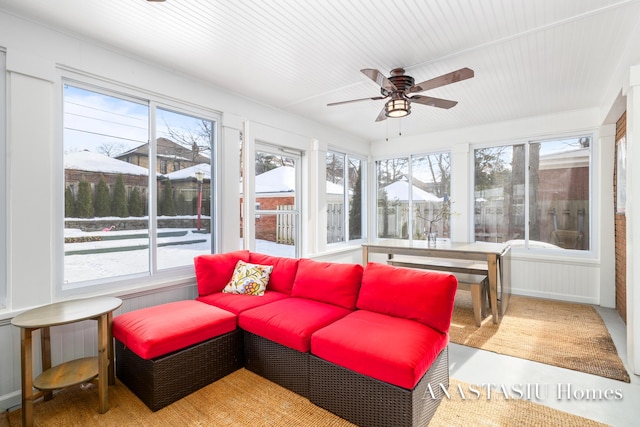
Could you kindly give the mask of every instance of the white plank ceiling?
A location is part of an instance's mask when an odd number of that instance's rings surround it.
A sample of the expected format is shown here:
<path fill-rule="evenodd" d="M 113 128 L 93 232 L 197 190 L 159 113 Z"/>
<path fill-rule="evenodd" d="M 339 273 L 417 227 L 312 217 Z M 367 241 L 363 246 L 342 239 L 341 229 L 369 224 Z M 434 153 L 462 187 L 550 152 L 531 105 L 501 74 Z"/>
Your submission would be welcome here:
<path fill-rule="evenodd" d="M 602 107 L 616 77 L 631 64 L 640 63 L 640 1 L 636 0 L 351 0 L 331 0 L 315 1 L 283 0 L 257 1 L 170 0 L 158 3 L 139 0 L 0 0 L 0 9 L 105 44 L 212 83 L 249 98 L 297 114 L 371 140 L 383 139 L 399 119 L 374 122 L 385 101 L 366 101 L 330 107 L 326 103 L 380 95 L 378 87 L 358 70 L 375 67 L 387 76 L 392 68 L 404 67 L 417 83 L 466 66 L 475 70 L 474 78 L 422 93 L 460 102 L 449 110 L 414 104 L 411 115 L 400 120 L 403 134 L 417 134 L 591 107 Z"/>

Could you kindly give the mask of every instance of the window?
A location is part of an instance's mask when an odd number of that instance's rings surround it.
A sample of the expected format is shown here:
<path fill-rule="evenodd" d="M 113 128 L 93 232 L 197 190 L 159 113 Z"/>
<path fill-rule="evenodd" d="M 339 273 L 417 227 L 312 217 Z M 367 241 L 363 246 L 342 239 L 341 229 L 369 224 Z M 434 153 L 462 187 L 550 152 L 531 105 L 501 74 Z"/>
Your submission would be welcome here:
<path fill-rule="evenodd" d="M 443 212 L 448 212 L 452 202 L 450 198 L 450 153 L 435 153 L 437 154 L 417 155 L 376 161 L 377 189 L 377 233 L 379 238 L 392 238 L 425 240 L 427 233 L 432 232 L 439 238 L 450 238 L 450 222 L 448 217 L 443 217 Z"/>
<path fill-rule="evenodd" d="M 531 142 L 520 144 L 476 149 L 474 153 L 475 163 L 474 207 L 475 241 L 507 242 L 531 248 L 590 250 L 590 188 L 591 136 L 585 135 L 576 137 Z"/>
<path fill-rule="evenodd" d="M 255 251 L 263 253 L 294 258 L 300 255 L 299 212 L 301 180 L 299 167 L 300 157 L 294 154 L 278 154 L 271 151 L 273 147 L 265 146 L 256 148 L 255 157 L 255 197 L 254 204 L 256 208 L 254 232 Z"/>
<path fill-rule="evenodd" d="M 158 181 L 157 220 L 157 257 L 159 269 L 192 265 L 194 256 L 203 252 L 210 252 L 212 223 L 211 208 L 211 164 L 216 123 L 214 121 L 162 108 L 156 108 L 157 159 L 159 164 L 164 161 L 165 166 L 172 165 Z"/>
<path fill-rule="evenodd" d="M 365 238 L 365 214 L 363 195 L 366 187 L 364 165 L 366 164 L 365 160 L 345 154 L 333 151 L 328 151 L 326 157 L 326 176 L 327 228 L 327 244 L 356 240 Z"/>
<path fill-rule="evenodd" d="M 5 180 L 6 176 L 3 172 L 0 176 L 0 209 L 0 270 L 2 273 L 0 276 L 0 308 L 6 307 L 7 275 L 6 261 L 7 259 L 6 248 L 6 220 L 5 216 L 6 210 L 6 200 L 7 190 Z M 6 103 L 5 85 L 6 65 L 6 53 L 0 49 L 0 145 L 0 164 L 4 165 L 1 170 L 6 171 L 6 160 L 5 156 L 6 150 L 6 143 L 5 139 L 6 135 L 6 113 L 5 109 Z"/>
<path fill-rule="evenodd" d="M 65 186 L 64 239 L 64 283 L 62 290 L 134 277 L 154 275 L 172 268 L 192 266 L 194 255 L 211 252 L 211 188 L 212 154 L 216 121 L 156 106 L 156 102 L 67 81 L 64 85 L 63 98 L 64 178 Z"/>

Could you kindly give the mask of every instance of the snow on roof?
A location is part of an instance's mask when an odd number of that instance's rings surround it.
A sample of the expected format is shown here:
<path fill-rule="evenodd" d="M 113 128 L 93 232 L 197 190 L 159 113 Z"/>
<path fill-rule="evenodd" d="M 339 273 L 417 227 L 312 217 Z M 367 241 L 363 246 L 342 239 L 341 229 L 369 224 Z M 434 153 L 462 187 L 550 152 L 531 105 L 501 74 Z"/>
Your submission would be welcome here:
<path fill-rule="evenodd" d="M 70 169 L 91 172 L 96 172 L 122 174 L 144 176 L 148 176 L 148 169 L 130 163 L 115 159 L 105 155 L 85 150 L 83 151 L 69 153 L 64 155 L 64 169 Z"/>
<path fill-rule="evenodd" d="M 255 190 L 256 194 L 273 193 L 291 193 L 295 192 L 295 168 L 288 166 L 280 166 L 282 167 L 275 168 L 256 176 L 255 181 L 256 185 Z M 343 186 L 327 181 L 326 184 L 326 190 L 327 194 L 343 194 Z M 242 183 L 240 183 L 240 193 L 242 193 Z"/>
<path fill-rule="evenodd" d="M 409 185 L 405 178 L 390 184 L 382 189 L 386 192 L 389 200 L 408 201 L 409 189 Z M 443 199 L 436 196 L 413 185 L 412 192 L 412 199 L 414 202 L 421 201 L 442 202 Z"/>
<path fill-rule="evenodd" d="M 295 192 L 295 169 L 290 166 L 282 166 L 257 175 L 255 179 L 256 184 L 255 191 L 257 193 L 286 192 Z"/>
<path fill-rule="evenodd" d="M 341 185 L 328 181 L 326 183 L 326 193 L 329 194 L 340 194 L 340 195 L 344 194 L 344 187 Z"/>
<path fill-rule="evenodd" d="M 164 175 L 172 181 L 179 180 L 192 179 L 196 179 L 195 171 L 200 171 L 204 173 L 204 180 L 210 180 L 211 176 L 211 164 L 202 163 L 182 169 Z"/>

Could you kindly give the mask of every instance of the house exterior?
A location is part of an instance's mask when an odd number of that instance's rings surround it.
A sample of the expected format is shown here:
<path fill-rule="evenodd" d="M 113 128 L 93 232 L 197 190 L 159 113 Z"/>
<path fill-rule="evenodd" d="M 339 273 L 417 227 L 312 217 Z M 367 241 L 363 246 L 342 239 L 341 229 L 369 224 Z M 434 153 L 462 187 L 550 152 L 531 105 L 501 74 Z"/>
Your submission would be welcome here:
<path fill-rule="evenodd" d="M 65 184 L 70 188 L 72 195 L 77 196 L 78 189 L 80 181 L 84 180 L 88 181 L 94 191 L 101 177 L 105 180 L 106 184 L 111 188 L 115 186 L 118 175 L 122 177 L 128 195 L 134 188 L 138 188 L 142 195 L 146 197 L 148 185 L 148 178 L 149 172 L 147 168 L 128 163 L 102 154 L 88 151 L 83 151 L 79 152 L 69 153 L 64 155 L 64 162 Z"/>
<path fill-rule="evenodd" d="M 210 163 L 210 159 L 200 154 L 198 148 L 195 144 L 190 148 L 165 138 L 157 138 L 157 172 L 161 174 L 167 174 L 199 164 L 204 163 Z M 118 155 L 114 158 L 145 168 L 149 168 L 149 144 L 145 144 Z"/>

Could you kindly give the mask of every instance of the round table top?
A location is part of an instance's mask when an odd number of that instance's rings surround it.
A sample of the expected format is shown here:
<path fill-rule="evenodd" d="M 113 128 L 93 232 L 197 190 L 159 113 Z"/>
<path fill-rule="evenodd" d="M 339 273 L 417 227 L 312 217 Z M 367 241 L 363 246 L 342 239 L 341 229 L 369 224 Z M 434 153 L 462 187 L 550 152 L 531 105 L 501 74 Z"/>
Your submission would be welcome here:
<path fill-rule="evenodd" d="M 11 322 L 15 326 L 23 328 L 39 328 L 66 324 L 88 319 L 96 318 L 104 314 L 114 311 L 122 305 L 122 300 L 114 297 L 94 297 L 64 301 L 46 305 L 29 310 L 14 317 Z"/>

